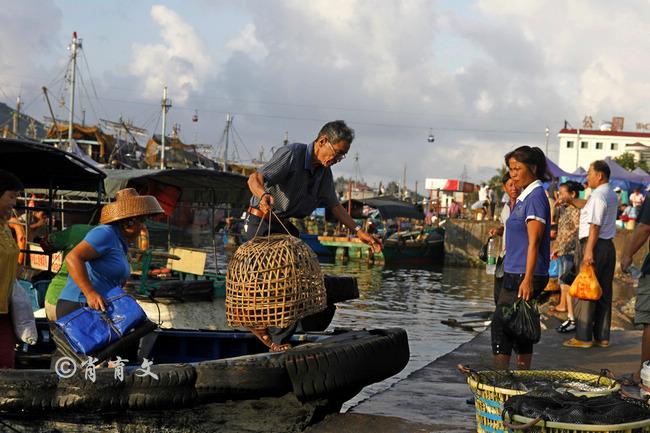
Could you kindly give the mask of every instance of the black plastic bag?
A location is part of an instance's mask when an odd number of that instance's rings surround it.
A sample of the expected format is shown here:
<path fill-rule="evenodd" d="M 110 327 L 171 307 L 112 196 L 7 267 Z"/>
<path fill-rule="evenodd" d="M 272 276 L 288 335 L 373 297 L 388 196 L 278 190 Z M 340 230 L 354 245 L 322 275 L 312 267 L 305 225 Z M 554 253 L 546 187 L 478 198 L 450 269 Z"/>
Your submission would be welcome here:
<path fill-rule="evenodd" d="M 541 337 L 541 333 L 540 316 L 536 300 L 527 301 L 520 299 L 513 304 L 504 306 L 502 313 L 507 327 L 512 335 L 517 338 L 521 338 L 536 343 L 540 341 Z"/>
<path fill-rule="evenodd" d="M 487 263 L 488 259 L 488 249 L 489 243 L 492 238 L 490 237 L 481 248 L 479 252 L 478 257 L 483 262 Z"/>

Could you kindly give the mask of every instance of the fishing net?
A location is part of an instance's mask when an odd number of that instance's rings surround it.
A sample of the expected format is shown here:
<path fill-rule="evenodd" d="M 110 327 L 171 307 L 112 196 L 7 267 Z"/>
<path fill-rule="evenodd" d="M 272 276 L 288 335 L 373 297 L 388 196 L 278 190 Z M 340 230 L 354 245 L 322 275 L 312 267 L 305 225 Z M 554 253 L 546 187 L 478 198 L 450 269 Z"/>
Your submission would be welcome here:
<path fill-rule="evenodd" d="M 509 416 L 519 415 L 528 418 L 540 418 L 546 421 L 574 424 L 595 425 L 609 425 L 622 424 L 650 419 L 650 407 L 644 401 L 625 397 L 618 393 L 612 393 L 605 395 L 592 397 L 578 396 L 568 392 L 560 392 L 552 388 L 540 388 L 521 395 L 512 396 L 505 402 L 504 409 Z"/>
<path fill-rule="evenodd" d="M 575 394 L 605 394 L 619 388 L 615 381 L 609 377 L 606 370 L 598 374 L 568 371 L 524 370 L 513 371 L 499 370 L 486 370 L 488 371 L 472 372 L 471 377 L 482 385 L 516 391 L 524 392 L 540 389 L 553 389 L 559 392 L 571 392 Z"/>

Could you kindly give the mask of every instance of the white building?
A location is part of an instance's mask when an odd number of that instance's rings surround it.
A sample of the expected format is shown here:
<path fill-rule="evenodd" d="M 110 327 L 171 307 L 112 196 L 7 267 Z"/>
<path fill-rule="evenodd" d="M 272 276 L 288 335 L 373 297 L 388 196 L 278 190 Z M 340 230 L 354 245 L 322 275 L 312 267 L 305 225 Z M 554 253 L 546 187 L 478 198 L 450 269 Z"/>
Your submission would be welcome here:
<path fill-rule="evenodd" d="M 565 171 L 572 172 L 580 166 L 586 170 L 593 161 L 605 159 L 607 157 L 615 158 L 626 152 L 632 153 L 636 161 L 650 161 L 650 133 L 642 132 L 582 129 L 562 129 L 558 135 L 560 142 L 558 165 Z"/>

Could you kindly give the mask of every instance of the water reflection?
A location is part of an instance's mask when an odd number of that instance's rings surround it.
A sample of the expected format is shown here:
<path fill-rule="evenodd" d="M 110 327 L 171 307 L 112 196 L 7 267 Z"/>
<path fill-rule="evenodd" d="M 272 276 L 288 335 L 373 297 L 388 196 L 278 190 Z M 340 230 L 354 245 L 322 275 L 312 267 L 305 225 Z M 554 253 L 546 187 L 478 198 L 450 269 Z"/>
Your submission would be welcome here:
<path fill-rule="evenodd" d="M 479 269 L 451 268 L 414 269 L 370 267 L 357 263 L 344 264 L 323 264 L 323 270 L 328 273 L 354 275 L 358 279 L 360 295 L 359 299 L 339 304 L 332 326 L 354 328 L 401 327 L 407 329 L 411 353 L 409 363 L 405 369 L 397 375 L 383 382 L 369 386 L 359 395 L 345 405 L 343 409 L 348 409 L 360 401 L 388 388 L 393 384 L 472 338 L 472 333 L 442 325 L 440 321 L 450 317 L 460 319 L 462 314 L 490 310 L 492 306 L 492 279 Z"/>

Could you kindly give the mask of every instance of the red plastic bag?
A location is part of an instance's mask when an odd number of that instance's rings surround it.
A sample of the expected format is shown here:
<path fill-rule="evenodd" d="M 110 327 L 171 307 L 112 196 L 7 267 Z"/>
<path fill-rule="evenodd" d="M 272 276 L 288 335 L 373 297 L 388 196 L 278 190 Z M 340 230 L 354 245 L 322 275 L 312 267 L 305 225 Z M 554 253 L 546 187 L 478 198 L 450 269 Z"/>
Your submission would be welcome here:
<path fill-rule="evenodd" d="M 580 299 L 592 301 L 598 300 L 602 295 L 602 289 L 597 279 L 593 265 L 586 265 L 581 268 L 580 272 L 572 284 L 569 292 L 570 296 Z"/>

